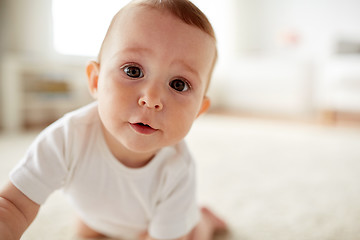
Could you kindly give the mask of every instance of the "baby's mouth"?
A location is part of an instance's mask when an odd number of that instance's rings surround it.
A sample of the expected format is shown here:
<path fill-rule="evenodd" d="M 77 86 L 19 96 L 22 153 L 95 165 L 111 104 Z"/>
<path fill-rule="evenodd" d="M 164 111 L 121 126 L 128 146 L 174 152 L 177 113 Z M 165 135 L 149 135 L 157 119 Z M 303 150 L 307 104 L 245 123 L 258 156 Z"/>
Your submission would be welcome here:
<path fill-rule="evenodd" d="M 136 123 L 136 125 L 140 125 L 139 126 L 152 128 L 150 125 L 146 124 L 139 122 L 141 123 Z"/>
<path fill-rule="evenodd" d="M 134 131 L 135 130 L 138 133 L 146 135 L 149 135 L 157 131 L 157 129 L 152 128 L 150 125 L 140 122 L 136 123 L 130 123 L 130 125 Z"/>

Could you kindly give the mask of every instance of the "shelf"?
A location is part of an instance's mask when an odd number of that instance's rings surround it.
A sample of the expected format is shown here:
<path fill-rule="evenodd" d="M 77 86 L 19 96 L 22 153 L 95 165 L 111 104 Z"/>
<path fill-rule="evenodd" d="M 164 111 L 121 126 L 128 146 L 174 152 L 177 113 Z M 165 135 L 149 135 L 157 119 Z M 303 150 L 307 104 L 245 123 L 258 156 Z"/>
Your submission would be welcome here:
<path fill-rule="evenodd" d="M 5 130 L 16 131 L 24 128 L 43 127 L 56 120 L 67 112 L 75 109 L 85 104 L 91 100 L 87 91 L 84 70 L 85 66 L 79 65 L 79 66 L 59 64 L 44 61 L 30 62 L 15 56 L 9 56 L 3 61 L 2 68 L 0 95 L 3 98 L 2 103 L 2 123 Z"/>

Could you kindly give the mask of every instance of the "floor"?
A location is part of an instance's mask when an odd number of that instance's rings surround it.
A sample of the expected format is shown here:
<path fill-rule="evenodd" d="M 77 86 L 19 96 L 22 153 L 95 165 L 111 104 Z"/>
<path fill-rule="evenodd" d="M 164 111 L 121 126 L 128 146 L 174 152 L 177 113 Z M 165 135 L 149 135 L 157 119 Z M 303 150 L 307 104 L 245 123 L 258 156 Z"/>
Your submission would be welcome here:
<path fill-rule="evenodd" d="M 264 119 L 243 118 L 208 114 L 199 118 L 187 138 L 188 143 L 196 159 L 198 167 L 199 202 L 210 207 L 227 221 L 231 231 L 226 235 L 217 236 L 216 240 L 289 240 L 330 240 L 334 239 L 351 240 L 360 239 L 360 126 L 329 126 L 314 124 Z M 55 192 L 41 209 L 37 219 L 24 235 L 22 240 L 63 240 L 68 239 L 75 240 L 73 225 L 74 217 L 72 209 L 66 202 L 60 192 Z M 5 183 L 10 170 L 21 157 L 37 132 L 16 134 L 0 134 L 0 184 Z"/>

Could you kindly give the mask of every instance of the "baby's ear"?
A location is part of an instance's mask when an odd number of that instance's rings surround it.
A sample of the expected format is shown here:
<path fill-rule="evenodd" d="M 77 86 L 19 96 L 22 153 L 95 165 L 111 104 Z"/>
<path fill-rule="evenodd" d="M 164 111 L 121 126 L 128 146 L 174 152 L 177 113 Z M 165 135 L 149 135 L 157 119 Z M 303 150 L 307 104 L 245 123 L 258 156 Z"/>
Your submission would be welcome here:
<path fill-rule="evenodd" d="M 91 94 L 96 100 L 97 98 L 98 84 L 98 80 L 99 74 L 100 64 L 94 61 L 91 61 L 87 64 L 86 71 L 87 76 L 88 80 L 88 86 Z"/>
<path fill-rule="evenodd" d="M 211 103 L 210 99 L 206 96 L 204 96 L 201 107 L 198 113 L 197 117 L 198 117 L 202 114 L 206 112 L 209 108 L 211 104 Z"/>

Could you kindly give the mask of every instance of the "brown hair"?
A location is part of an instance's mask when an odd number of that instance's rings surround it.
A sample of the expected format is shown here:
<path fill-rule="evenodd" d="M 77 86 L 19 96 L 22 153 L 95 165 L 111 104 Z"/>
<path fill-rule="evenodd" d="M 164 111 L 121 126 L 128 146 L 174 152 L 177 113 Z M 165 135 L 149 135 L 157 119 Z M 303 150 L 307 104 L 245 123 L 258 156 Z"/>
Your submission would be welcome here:
<path fill-rule="evenodd" d="M 197 27 L 201 30 L 210 35 L 214 40 L 216 39 L 214 31 L 211 24 L 205 14 L 191 2 L 188 0 L 136 0 L 132 3 L 152 7 L 157 9 L 164 10 L 168 11 L 180 19 L 187 24 L 192 25 Z"/>
<path fill-rule="evenodd" d="M 129 6 L 142 6 L 149 7 L 169 12 L 187 24 L 194 26 L 206 33 L 216 41 L 215 33 L 211 24 L 205 14 L 196 6 L 188 0 L 133 0 L 126 6 L 123 9 Z M 116 21 L 118 15 L 121 14 L 121 9 L 113 18 L 105 37 L 101 46 L 100 51 L 98 57 L 98 62 L 100 62 L 102 52 L 107 38 L 112 28 Z M 215 49 L 215 55 L 209 75 L 209 81 L 210 79 L 217 60 L 217 49 Z"/>

